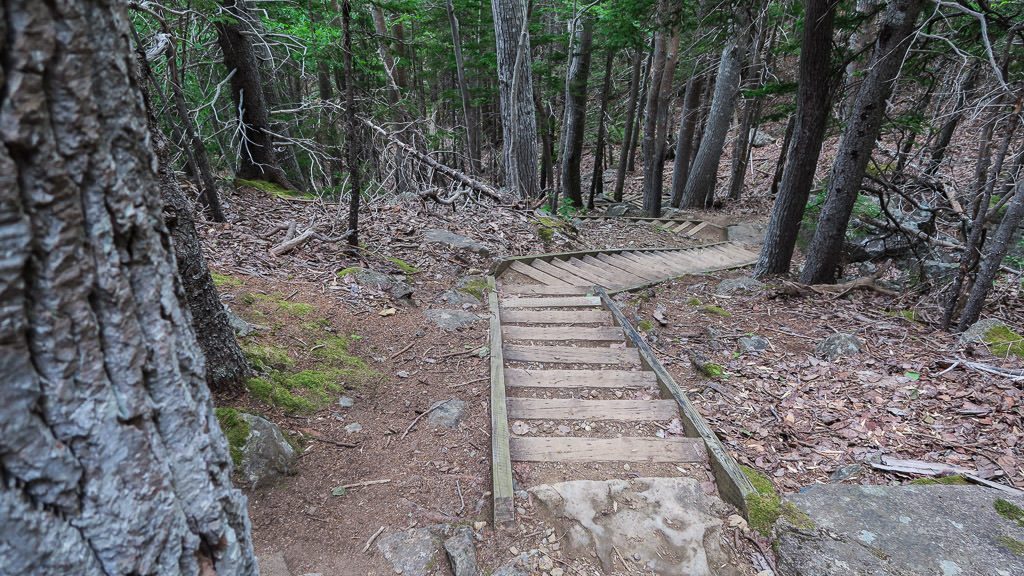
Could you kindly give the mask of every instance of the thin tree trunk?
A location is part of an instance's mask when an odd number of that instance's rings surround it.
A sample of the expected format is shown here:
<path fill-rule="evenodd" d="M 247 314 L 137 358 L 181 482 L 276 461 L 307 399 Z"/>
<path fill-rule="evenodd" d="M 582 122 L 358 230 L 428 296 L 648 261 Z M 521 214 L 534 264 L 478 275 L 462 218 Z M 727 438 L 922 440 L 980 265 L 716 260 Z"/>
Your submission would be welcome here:
<path fill-rule="evenodd" d="M 629 93 L 622 146 L 620 152 L 619 163 L 617 171 L 613 197 L 616 202 L 622 201 L 625 176 L 635 137 L 634 126 L 641 80 L 641 66 L 643 54 L 641 50 L 636 50 L 633 59 Z"/>
<path fill-rule="evenodd" d="M 967 93 L 972 90 L 979 75 L 979 68 L 977 65 L 971 68 L 962 86 L 957 91 L 956 101 L 948 118 L 941 126 L 937 140 L 931 148 L 930 160 L 925 172 L 930 175 L 935 174 L 941 164 L 958 125 L 965 112 Z"/>
<path fill-rule="evenodd" d="M 787 136 L 782 153 L 786 158 L 780 189 L 772 210 L 758 262 L 755 267 L 755 276 L 788 273 L 800 226 L 813 182 L 828 122 L 832 84 L 831 53 L 835 7 L 832 0 L 805 0 L 805 25 L 802 37 L 796 112 L 791 118 L 787 131 L 795 137 L 791 145 Z"/>
<path fill-rule="evenodd" d="M 347 132 L 345 141 L 346 161 L 349 176 L 350 196 L 348 223 L 348 242 L 350 246 L 359 247 L 359 242 L 358 232 L 361 189 L 361 178 L 359 162 L 359 149 L 361 129 L 356 107 L 355 92 L 355 82 L 353 62 L 351 30 L 351 0 L 343 0 L 342 11 L 344 52 L 343 57 L 346 80 L 346 110 Z"/>
<path fill-rule="evenodd" d="M 580 165 L 582 157 L 583 138 L 586 118 L 587 86 L 589 78 L 593 29 L 593 18 L 581 15 L 582 23 L 577 22 L 577 39 L 566 74 L 566 85 L 564 117 L 562 139 L 561 172 L 561 187 L 567 199 L 572 202 L 572 207 L 578 209 L 583 206 Z"/>
<path fill-rule="evenodd" d="M 593 170 L 591 180 L 587 205 L 587 209 L 593 209 L 595 196 L 599 194 L 603 195 L 605 155 L 606 121 L 607 106 L 611 90 L 611 83 L 615 54 L 615 50 L 609 49 L 606 55 L 605 67 L 601 95 L 601 100 L 598 118 L 598 129 Z"/>
<path fill-rule="evenodd" d="M 672 97 L 672 87 L 676 65 L 678 60 L 678 51 L 680 39 L 679 32 L 675 30 L 666 48 L 666 63 L 659 82 L 655 120 L 654 146 L 651 161 L 645 165 L 643 200 L 644 213 L 649 217 L 659 217 L 661 212 L 664 172 L 665 149 L 667 144 L 668 120 Z"/>
<path fill-rule="evenodd" d="M 123 5 L 72 0 L 46 4 L 30 0 L 0 2 L 0 40 L 5 49 L 0 75 L 0 166 L 0 292 L 0 340 L 3 344 L 3 376 L 0 380 L 0 450 L 4 480 L 0 485 L 0 570 L 6 574 L 68 574 L 95 576 L 139 574 L 250 575 L 257 571 L 244 495 L 231 485 L 231 459 L 205 383 L 205 364 L 176 275 L 171 239 L 163 223 L 159 181 L 134 63 L 129 17 Z"/>
<path fill-rule="evenodd" d="M 649 89 L 650 88 L 654 54 L 654 47 L 648 54 L 646 65 L 644 67 L 644 76 L 641 85 L 641 92 L 639 98 L 639 109 L 635 118 L 635 123 L 632 130 L 632 137 L 629 152 L 627 170 L 631 173 L 635 171 L 636 153 L 640 140 L 640 131 L 642 123 L 646 120 L 645 112 Z"/>
<path fill-rule="evenodd" d="M 527 3 L 522 0 L 491 0 L 496 44 L 502 129 L 502 153 L 505 187 L 521 198 L 531 198 L 540 194 L 537 171 L 537 133 L 536 118 L 533 102 L 533 89 Z"/>
<path fill-rule="evenodd" d="M 549 106 L 542 103 L 539 86 L 534 84 L 534 101 L 537 117 L 537 121 L 541 143 L 540 187 L 542 191 L 554 188 L 553 160 L 554 152 L 552 113 Z"/>
<path fill-rule="evenodd" d="M 446 5 L 453 42 L 453 48 L 456 65 L 456 70 L 467 136 L 467 141 L 470 160 L 470 167 L 469 172 L 474 175 L 479 173 L 481 169 L 480 160 L 481 156 L 480 141 L 480 132 L 477 108 L 472 105 L 468 82 L 466 78 L 464 62 L 461 45 L 462 43 L 459 22 L 455 14 L 452 0 L 447 0 Z"/>
<path fill-rule="evenodd" d="M 924 0 L 895 0 L 890 2 L 881 17 L 879 35 L 875 45 L 871 63 L 862 83 L 842 137 L 829 181 L 829 191 L 820 215 L 817 228 L 808 250 L 807 259 L 800 280 L 808 284 L 834 282 L 849 219 L 860 189 L 864 174 L 881 129 L 889 97 L 905 56 L 912 42 L 911 36 Z"/>
<path fill-rule="evenodd" d="M 761 100 L 757 95 L 742 102 L 739 129 L 734 141 L 729 192 L 729 199 L 735 201 L 741 198 L 751 151 L 750 131 L 758 124 Z M 756 32 L 754 36 L 751 60 L 746 73 L 742 77 L 753 77 L 758 88 L 763 84 L 765 71 L 762 62 L 762 55 L 765 49 L 766 21 L 768 10 L 762 9 L 756 23 Z M 743 78 L 740 85 L 747 84 L 747 78 Z M 768 45 L 767 50 L 772 50 Z"/>
<path fill-rule="evenodd" d="M 797 118 L 796 114 L 791 114 L 787 122 L 782 144 L 773 174 L 772 181 L 770 188 L 770 195 L 774 197 L 778 192 L 783 175 L 783 171 L 788 159 Z"/>
<path fill-rule="evenodd" d="M 696 129 L 700 103 L 700 96 L 703 89 L 703 79 L 701 75 L 693 74 L 687 82 L 677 138 L 673 170 L 671 205 L 675 208 L 679 208 L 689 173 L 694 137 Z"/>

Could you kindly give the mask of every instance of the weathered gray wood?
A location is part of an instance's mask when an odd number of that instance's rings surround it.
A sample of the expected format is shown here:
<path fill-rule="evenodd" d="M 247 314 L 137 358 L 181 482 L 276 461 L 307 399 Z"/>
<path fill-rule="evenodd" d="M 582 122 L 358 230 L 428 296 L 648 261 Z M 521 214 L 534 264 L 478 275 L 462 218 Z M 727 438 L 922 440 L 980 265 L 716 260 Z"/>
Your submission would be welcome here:
<path fill-rule="evenodd" d="M 550 265 L 563 270 L 576 276 L 588 280 L 593 285 L 600 285 L 607 286 L 609 282 L 608 278 L 594 273 L 586 269 L 574 265 L 568 261 L 557 259 L 551 259 Z"/>
<path fill-rule="evenodd" d="M 708 226 L 708 222 L 702 222 L 685 232 L 685 235 L 692 237 Z"/>
<path fill-rule="evenodd" d="M 561 327 L 503 326 L 503 335 L 506 339 L 527 340 L 564 340 L 622 342 L 625 338 L 620 328 L 614 327 Z"/>
<path fill-rule="evenodd" d="M 649 371 L 599 370 L 552 370 L 540 369 L 534 370 L 505 368 L 506 386 L 513 387 L 563 388 L 642 388 L 657 383 L 654 373 Z"/>
<path fill-rule="evenodd" d="M 570 284 L 552 276 L 524 262 L 517 261 L 510 263 L 510 268 L 515 271 L 527 276 L 543 284 L 558 286 L 569 286 Z"/>
<path fill-rule="evenodd" d="M 504 294 L 535 295 L 584 295 L 592 292 L 592 287 L 572 286 L 553 286 L 545 284 L 503 284 L 499 290 Z"/>
<path fill-rule="evenodd" d="M 665 462 L 680 463 L 703 462 L 707 457 L 703 442 L 698 439 L 688 438 L 626 437 L 614 438 L 537 437 L 514 437 L 509 440 L 512 459 L 516 461 L 551 462 L 649 462 L 658 463 Z"/>
<path fill-rule="evenodd" d="M 644 279 L 620 270 L 618 271 L 595 265 L 574 257 L 567 262 L 572 265 L 588 271 L 605 279 L 607 281 L 599 284 L 606 287 L 630 285 L 637 283 L 644 282 Z"/>
<path fill-rule="evenodd" d="M 549 262 L 542 259 L 531 261 L 530 265 L 537 269 L 550 275 L 564 282 L 580 287 L 592 286 L 593 282 L 577 276 L 552 265 Z"/>
<path fill-rule="evenodd" d="M 503 259 L 495 263 L 490 274 L 497 278 L 514 262 L 528 263 L 538 259 L 549 261 L 554 258 L 567 259 L 574 257 L 580 258 L 584 256 L 598 254 L 612 254 L 623 251 L 671 251 L 675 249 L 655 248 L 611 248 L 609 249 L 599 249 L 569 252 L 537 254 L 509 257 Z M 710 243 L 702 246 L 711 246 L 725 242 L 719 242 L 717 243 Z"/>
<path fill-rule="evenodd" d="M 512 323 L 533 324 L 592 324 L 611 323 L 611 314 L 604 310 L 563 311 L 559 310 L 527 310 L 511 309 L 502 312 L 502 321 L 506 324 Z"/>
<path fill-rule="evenodd" d="M 571 307 L 601 307 L 601 298 L 594 296 L 565 296 L 563 297 L 549 297 L 541 298 L 519 297 L 513 297 L 505 298 L 500 301 L 502 308 L 548 308 Z"/>
<path fill-rule="evenodd" d="M 507 398 L 509 419 L 542 419 L 546 420 L 565 419 L 607 420 L 626 421 L 667 421 L 678 416 L 678 407 L 674 400 L 595 400 L 561 399 Z"/>
<path fill-rule="evenodd" d="M 634 348 L 547 346 L 504 345 L 504 355 L 506 360 L 532 362 L 555 363 L 629 364 L 634 365 L 640 365 L 640 360 Z"/>
<path fill-rule="evenodd" d="M 664 275 L 642 267 L 635 264 L 629 259 L 618 254 L 612 255 L 599 254 L 594 257 L 608 266 L 612 266 L 648 280 L 656 280 L 663 279 Z"/>
<path fill-rule="evenodd" d="M 494 277 L 490 276 L 488 280 L 489 291 L 488 298 L 490 313 L 490 357 L 491 391 L 490 397 L 491 419 L 493 502 L 494 523 L 498 526 L 510 525 L 514 520 L 514 507 L 507 410 L 505 387 L 504 365 L 501 322 L 501 317 Z"/>
<path fill-rule="evenodd" d="M 747 514 L 747 498 L 756 492 L 752 485 L 737 463 L 683 391 L 660 362 L 644 339 L 639 335 L 605 290 L 599 288 L 598 293 L 615 319 L 616 324 L 622 328 L 640 356 L 644 367 L 654 373 L 664 392 L 672 396 L 679 405 L 684 427 L 688 436 L 701 438 L 706 446 L 710 459 L 711 467 L 720 493 L 724 499 Z"/>

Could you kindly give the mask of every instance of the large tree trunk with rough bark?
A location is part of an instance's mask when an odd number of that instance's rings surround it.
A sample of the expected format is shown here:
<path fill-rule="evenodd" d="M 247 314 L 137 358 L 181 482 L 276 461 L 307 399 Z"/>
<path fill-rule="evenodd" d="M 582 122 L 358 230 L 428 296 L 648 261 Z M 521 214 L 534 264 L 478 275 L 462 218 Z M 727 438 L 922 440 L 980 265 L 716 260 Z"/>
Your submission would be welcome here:
<path fill-rule="evenodd" d="M 540 191 L 537 170 L 537 130 L 533 96 L 527 2 L 520 0 L 491 0 L 496 43 L 500 106 L 502 123 L 502 159 L 505 187 L 521 198 L 530 198 L 538 195 Z"/>
<path fill-rule="evenodd" d="M 658 87 L 657 110 L 654 123 L 654 143 L 652 156 L 649 160 L 645 160 L 644 175 L 643 203 L 644 213 L 649 217 L 659 217 L 661 212 L 664 172 L 665 149 L 667 144 L 669 111 L 672 98 L 672 87 L 676 65 L 678 60 L 678 53 L 680 37 L 679 31 L 675 31 L 668 42 L 665 66 L 661 76 L 660 86 Z"/>
<path fill-rule="evenodd" d="M 605 148 L 606 136 L 606 116 L 608 104 L 611 94 L 611 88 L 615 53 L 615 49 L 609 49 L 606 54 L 605 67 L 601 95 L 601 101 L 598 116 L 598 129 L 594 161 L 587 205 L 588 209 L 594 209 L 594 200 L 596 195 L 603 195 L 604 191 Z"/>
<path fill-rule="evenodd" d="M 789 150 L 784 142 L 783 151 L 787 158 L 782 175 L 781 186 L 770 217 L 763 246 L 755 271 L 756 276 L 788 273 L 800 226 L 813 182 L 828 121 L 831 86 L 831 52 L 835 6 L 831 0 L 805 0 L 805 23 L 802 37 L 796 113 L 792 131 L 795 138 Z"/>
<path fill-rule="evenodd" d="M 828 195 L 822 209 L 815 234 L 808 249 L 807 259 L 800 279 L 805 284 L 831 283 L 835 280 L 846 230 L 869 161 L 882 127 L 888 100 L 912 40 L 911 35 L 924 0 L 897 0 L 889 3 L 880 18 L 878 39 L 875 44 L 871 61 L 855 100 L 839 145 L 839 149 L 830 175 Z"/>
<path fill-rule="evenodd" d="M 593 30 L 593 19 L 582 15 L 576 24 L 578 28 L 570 62 L 566 75 L 566 84 L 565 105 L 562 138 L 561 173 L 561 187 L 567 199 L 572 202 L 572 206 L 577 209 L 583 206 L 581 182 L 581 165 L 585 123 L 586 119 L 587 87 L 590 71 Z"/>
<path fill-rule="evenodd" d="M 231 92 L 235 108 L 239 114 L 238 119 L 241 137 L 239 157 L 236 173 L 238 178 L 264 180 L 291 189 L 295 188 L 279 164 L 274 148 L 274 138 L 270 128 L 269 109 L 264 93 L 264 80 L 252 41 L 245 29 L 245 23 L 254 20 L 243 0 L 222 0 L 224 8 L 234 21 L 222 17 L 216 23 L 218 41 L 223 53 L 224 63 L 231 76 Z"/>
<path fill-rule="evenodd" d="M 230 484 L 231 458 L 212 408 L 203 359 L 176 274 L 170 236 L 163 223 L 156 159 L 149 147 L 146 117 L 137 81 L 128 75 L 134 68 L 129 21 L 122 2 L 7 0 L 0 2 L 0 37 L 6 49 L 0 75 L 0 186 L 4 199 L 0 206 L 0 291 L 4 304 L 0 309 L 0 459 L 4 480 L 0 487 L 0 561 L 4 574 L 73 574 L 77 575 L 182 574 L 252 575 L 257 572 L 244 496 Z"/>
<path fill-rule="evenodd" d="M 671 205 L 677 209 L 680 205 L 688 176 L 695 132 L 699 113 L 700 95 L 703 89 L 703 77 L 695 74 L 690 77 L 686 85 L 679 129 L 677 137 L 673 170 Z"/>
<path fill-rule="evenodd" d="M 623 194 L 625 176 L 629 162 L 635 138 L 634 126 L 641 80 L 642 51 L 636 50 L 633 59 L 630 86 L 622 144 L 616 176 L 615 186 L 613 192 L 613 197 L 616 202 L 621 202 Z"/>

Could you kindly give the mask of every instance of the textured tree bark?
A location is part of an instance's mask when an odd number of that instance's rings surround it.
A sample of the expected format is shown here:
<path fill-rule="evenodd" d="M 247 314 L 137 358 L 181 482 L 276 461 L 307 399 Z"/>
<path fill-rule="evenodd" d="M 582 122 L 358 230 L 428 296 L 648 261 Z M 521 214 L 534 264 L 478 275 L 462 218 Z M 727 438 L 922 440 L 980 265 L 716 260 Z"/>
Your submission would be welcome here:
<path fill-rule="evenodd" d="M 813 182 L 828 121 L 832 83 L 831 53 L 835 7 L 831 0 L 805 0 L 805 14 L 800 56 L 797 107 L 791 130 L 795 138 L 790 147 L 784 142 L 783 152 L 787 157 L 781 180 L 781 186 L 770 217 L 761 253 L 755 269 L 755 276 L 788 273 L 800 226 Z"/>
<path fill-rule="evenodd" d="M 654 147 L 652 161 L 645 165 L 643 204 L 645 214 L 650 217 L 657 217 L 661 215 L 664 172 L 665 149 L 667 145 L 668 127 L 668 120 L 673 91 L 672 87 L 676 65 L 678 60 L 678 53 L 680 38 L 679 31 L 674 31 L 667 47 L 666 62 L 658 89 L 657 110 L 655 121 Z"/>
<path fill-rule="evenodd" d="M 903 60 L 912 42 L 911 37 L 924 0 L 896 0 L 889 3 L 880 18 L 878 39 L 875 44 L 871 61 L 858 93 L 842 137 L 830 177 L 828 195 L 822 209 L 814 237 L 810 245 L 800 281 L 806 284 L 834 283 L 847 227 L 870 158 L 880 132 L 886 109 L 886 104 L 902 65 Z"/>
<path fill-rule="evenodd" d="M 677 138 L 673 170 L 671 205 L 677 209 L 680 205 L 690 169 L 690 162 L 700 103 L 699 99 L 703 88 L 703 77 L 698 75 L 692 75 L 687 82 Z"/>
<path fill-rule="evenodd" d="M 566 75 L 566 90 L 562 141 L 561 174 L 561 187 L 567 199 L 572 202 L 572 206 L 577 209 L 583 206 L 580 163 L 581 164 L 587 100 L 587 85 L 589 80 L 593 31 L 593 18 L 581 15 L 582 22 L 577 22 L 577 36 L 574 49 Z"/>
<path fill-rule="evenodd" d="M 0 473 L 0 564 L 4 573 L 96 575 L 188 574 L 249 575 L 256 573 L 245 497 L 230 484 L 231 460 L 204 379 L 205 366 L 176 273 L 170 238 L 162 220 L 157 162 L 150 147 L 139 85 L 130 75 L 134 67 L 128 18 L 122 2 L 7 0 L 0 2 L 0 38 L 6 48 L 0 74 L 0 243 L 0 374 Z"/>
<path fill-rule="evenodd" d="M 739 78 L 745 51 L 746 27 L 749 20 L 744 9 L 740 9 L 729 42 L 723 50 L 716 81 L 715 89 L 700 145 L 691 167 L 681 203 L 684 208 L 702 208 L 711 203 L 707 200 L 713 198 L 717 180 L 717 172 L 739 89 Z"/>
<path fill-rule="evenodd" d="M 351 5 L 350 0 L 343 0 L 342 9 L 344 54 L 343 56 L 345 75 L 347 79 L 346 92 L 346 110 L 347 132 L 345 141 L 346 163 L 349 174 L 350 196 L 348 223 L 348 245 L 355 247 L 359 246 L 358 233 L 359 213 L 361 190 L 361 176 L 359 162 L 359 150 L 361 129 L 356 109 L 355 90 L 355 82 L 353 62 L 351 30 Z"/>
<path fill-rule="evenodd" d="M 474 175 L 479 173 L 481 169 L 480 160 L 481 156 L 480 139 L 480 132 L 477 109 L 472 105 L 468 82 L 465 75 L 464 61 L 461 47 L 462 43 L 459 22 L 455 13 L 452 0 L 447 0 L 446 5 L 453 42 L 453 47 L 456 64 L 456 71 L 463 111 L 464 120 L 466 124 L 467 143 L 470 160 L 470 174 Z"/>
<path fill-rule="evenodd" d="M 601 95 L 601 101 L 598 116 L 598 129 L 594 163 L 588 197 L 587 208 L 593 210 L 595 195 L 603 194 L 605 155 L 606 123 L 605 118 L 611 91 L 611 83 L 615 54 L 615 49 L 608 49 L 606 56 L 605 67 Z"/>
<path fill-rule="evenodd" d="M 770 195 L 774 197 L 778 192 L 782 178 L 784 168 L 787 162 L 789 151 L 790 153 L 792 139 L 796 123 L 796 114 L 791 114 L 788 118 L 781 148 L 773 174 L 772 181 L 770 188 Z"/>
<path fill-rule="evenodd" d="M 760 113 L 761 97 L 755 96 L 747 100 L 743 101 L 739 107 L 741 111 L 738 132 L 734 140 L 729 191 L 729 199 L 735 201 L 741 198 L 751 151 L 750 133 L 752 128 L 758 125 L 758 120 Z M 753 78 L 755 87 L 762 87 L 766 70 L 762 63 L 764 50 L 771 51 L 771 47 L 766 45 L 766 23 L 768 10 L 762 7 L 755 25 L 756 32 L 754 36 L 752 53 L 749 65 L 741 76 L 741 87 Z"/>
<path fill-rule="evenodd" d="M 636 50 L 633 59 L 630 85 L 623 139 L 613 194 L 615 202 L 621 202 L 623 193 L 625 176 L 635 137 L 634 126 L 641 80 L 641 66 L 643 54 L 642 50 Z"/>
<path fill-rule="evenodd" d="M 650 87 L 653 68 L 653 60 L 655 51 L 653 47 L 648 53 L 644 71 L 644 75 L 640 85 L 641 91 L 638 100 L 639 109 L 637 113 L 632 131 L 632 136 L 628 156 L 627 170 L 631 173 L 635 170 L 636 153 L 641 140 L 640 135 L 641 124 L 646 120 L 645 113 L 649 87 Z"/>
<path fill-rule="evenodd" d="M 237 22 L 221 19 L 216 22 L 218 41 L 223 53 L 225 68 L 234 72 L 230 80 L 232 97 L 239 116 L 239 127 L 243 137 L 240 147 L 238 166 L 236 173 L 238 178 L 265 180 L 289 189 L 295 189 L 278 162 L 273 143 L 273 136 L 270 129 L 269 108 L 264 95 L 264 81 L 252 42 L 242 28 L 244 22 L 252 22 L 245 0 L 222 0 L 224 8 Z"/>
<path fill-rule="evenodd" d="M 521 198 L 532 198 L 540 194 L 537 170 L 537 133 L 536 118 L 533 103 L 533 87 L 530 57 L 531 52 L 528 25 L 528 3 L 524 0 L 491 0 L 496 43 L 500 104 L 502 124 L 502 153 L 505 187 Z"/>
<path fill-rule="evenodd" d="M 661 84 L 661 80 L 664 75 L 668 52 L 668 41 L 665 30 L 655 32 L 653 47 L 651 54 L 650 79 L 645 105 L 646 113 L 643 118 L 642 156 L 643 160 L 643 184 L 644 210 L 647 210 L 647 198 L 650 174 L 655 155 L 658 108 Z M 658 2 L 659 11 L 665 2 Z"/>

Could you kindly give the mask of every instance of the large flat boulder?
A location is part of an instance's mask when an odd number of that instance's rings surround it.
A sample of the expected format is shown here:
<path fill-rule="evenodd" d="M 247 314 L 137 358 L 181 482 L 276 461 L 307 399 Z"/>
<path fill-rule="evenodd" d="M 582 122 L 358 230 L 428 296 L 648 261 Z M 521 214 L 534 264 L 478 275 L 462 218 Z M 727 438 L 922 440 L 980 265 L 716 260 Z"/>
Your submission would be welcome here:
<path fill-rule="evenodd" d="M 1024 574 L 1024 520 L 1013 511 L 1024 509 L 1024 498 L 1010 496 L 1000 491 L 976 486 L 908 485 L 891 487 L 843 485 L 814 485 L 786 499 L 813 520 L 813 526 L 795 527 L 782 518 L 776 526 L 778 566 L 783 576 L 1014 576 Z"/>

